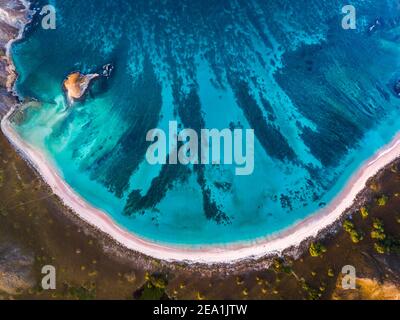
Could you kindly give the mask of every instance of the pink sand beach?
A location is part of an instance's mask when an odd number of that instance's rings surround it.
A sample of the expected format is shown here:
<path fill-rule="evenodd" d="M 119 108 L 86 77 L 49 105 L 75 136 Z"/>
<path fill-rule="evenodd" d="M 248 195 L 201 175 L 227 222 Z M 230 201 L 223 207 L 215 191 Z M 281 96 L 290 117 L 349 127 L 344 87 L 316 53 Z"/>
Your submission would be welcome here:
<path fill-rule="evenodd" d="M 337 197 L 327 206 L 306 219 L 272 237 L 267 237 L 253 242 L 218 246 L 206 246 L 202 248 L 194 248 L 155 243 L 135 235 L 125 230 L 115 222 L 104 212 L 90 205 L 67 184 L 42 152 L 22 140 L 12 127 L 8 119 L 13 112 L 13 109 L 1 120 L 1 129 L 10 142 L 30 164 L 31 163 L 44 180 L 67 207 L 71 208 L 79 217 L 127 248 L 161 260 L 211 264 L 222 263 L 231 263 L 243 260 L 257 259 L 267 255 L 278 254 L 291 247 L 299 246 L 305 239 L 317 236 L 319 232 L 328 227 L 338 220 L 345 211 L 352 206 L 358 194 L 365 188 L 367 181 L 381 169 L 396 159 L 400 154 L 400 135 L 396 136 L 390 143 L 382 148 L 371 158 L 365 162 L 351 178 Z"/>

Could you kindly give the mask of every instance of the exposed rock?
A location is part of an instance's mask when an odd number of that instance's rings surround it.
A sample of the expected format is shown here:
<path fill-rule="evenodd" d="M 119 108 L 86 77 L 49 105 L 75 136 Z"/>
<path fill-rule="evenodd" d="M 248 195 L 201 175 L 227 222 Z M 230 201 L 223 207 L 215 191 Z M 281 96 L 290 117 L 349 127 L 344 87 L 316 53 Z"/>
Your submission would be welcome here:
<path fill-rule="evenodd" d="M 5 23 L 18 29 L 24 26 L 28 21 L 26 14 L 26 9 L 27 1 L 19 0 L 0 0 L 0 20 L 5 22 Z"/>
<path fill-rule="evenodd" d="M 0 118 L 6 114 L 10 108 L 11 107 L 18 103 L 17 99 L 8 92 L 7 89 L 0 84 Z"/>
<path fill-rule="evenodd" d="M 26 6 L 25 2 L 21 0 L 0 0 L 0 88 L 6 88 L 6 91 L 2 90 L 1 95 L 6 95 L 10 96 L 7 100 L 11 99 L 11 94 L 8 94 L 7 91 L 12 91 L 12 87 L 16 78 L 16 74 L 15 69 L 9 56 L 8 55 L 8 51 L 11 44 L 14 40 L 21 36 L 24 26 L 30 21 L 31 13 Z M 4 114 L 4 112 L 9 105 L 5 103 L 4 99 L 0 99 L 0 116 Z"/>
<path fill-rule="evenodd" d="M 0 291 L 10 294 L 15 294 L 33 287 L 34 285 L 34 280 L 32 271 L 34 260 L 33 256 L 30 254 L 26 254 L 22 252 L 21 248 L 10 244 L 0 244 Z"/>
<path fill-rule="evenodd" d="M 342 277 L 339 277 L 337 287 L 332 296 L 333 299 L 338 300 L 400 300 L 400 288 L 395 284 L 390 282 L 386 282 L 381 283 L 373 279 L 365 278 L 361 278 L 357 279 L 356 284 L 356 290 L 346 290 L 341 287 L 341 283 Z"/>
<path fill-rule="evenodd" d="M 92 81 L 100 76 L 98 73 L 84 75 L 79 72 L 74 72 L 69 75 L 63 83 L 63 87 L 69 100 L 71 103 L 82 98 L 87 91 Z"/>
<path fill-rule="evenodd" d="M 108 78 L 110 77 L 112 72 L 114 68 L 115 67 L 111 64 L 107 64 L 105 65 L 104 65 L 102 69 L 103 69 L 102 75 L 104 75 L 102 76 Z"/>
<path fill-rule="evenodd" d="M 111 76 L 113 69 L 114 71 L 114 66 L 111 64 L 104 65 L 99 73 L 83 74 L 77 71 L 69 74 L 63 83 L 63 88 L 66 93 L 69 102 L 72 103 L 77 100 L 81 100 L 84 96 L 87 91 L 94 80 L 103 77 L 107 79 Z"/>

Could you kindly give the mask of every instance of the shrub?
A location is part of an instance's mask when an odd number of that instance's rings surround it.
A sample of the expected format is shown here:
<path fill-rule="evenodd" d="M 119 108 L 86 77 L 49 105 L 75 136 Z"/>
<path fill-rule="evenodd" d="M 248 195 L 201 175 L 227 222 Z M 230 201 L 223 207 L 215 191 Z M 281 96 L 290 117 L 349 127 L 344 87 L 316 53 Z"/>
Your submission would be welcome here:
<path fill-rule="evenodd" d="M 198 292 L 196 294 L 196 299 L 199 300 L 205 300 L 205 297 L 202 293 Z"/>
<path fill-rule="evenodd" d="M 377 252 L 381 254 L 383 254 L 387 251 L 386 250 L 385 246 L 379 243 L 375 243 L 374 246 L 374 247 L 376 251 Z"/>
<path fill-rule="evenodd" d="M 374 219 L 373 223 L 373 227 L 374 229 L 379 231 L 384 232 L 384 225 L 382 221 L 383 220 L 378 219 Z"/>
<path fill-rule="evenodd" d="M 314 257 L 316 257 L 323 256 L 321 255 L 327 251 L 326 247 L 325 247 L 320 243 L 311 243 L 309 250 L 311 256 Z"/>
<path fill-rule="evenodd" d="M 379 198 L 378 198 L 377 202 L 378 206 L 385 206 L 387 204 L 388 198 L 388 197 L 384 195 L 382 196 Z"/>
<path fill-rule="evenodd" d="M 343 227 L 346 232 L 349 233 L 350 236 L 353 243 L 359 243 L 362 239 L 363 241 L 363 234 L 355 229 L 354 223 L 349 220 L 345 220 L 343 224 Z"/>
<path fill-rule="evenodd" d="M 236 277 L 236 284 L 239 286 L 244 284 L 244 280 L 240 277 Z"/>
<path fill-rule="evenodd" d="M 350 233 L 351 239 L 353 243 L 359 243 L 362 239 L 363 241 L 363 237 L 362 233 L 355 230 L 352 230 Z"/>
<path fill-rule="evenodd" d="M 382 231 L 378 230 L 375 230 L 371 232 L 371 238 L 374 239 L 379 240 L 383 240 L 387 237 L 386 236 Z"/>
<path fill-rule="evenodd" d="M 366 209 L 368 208 L 362 207 L 360 210 L 361 217 L 364 219 L 368 218 L 369 214 L 368 210 Z"/>
<path fill-rule="evenodd" d="M 345 231 L 350 233 L 353 229 L 354 231 L 354 224 L 349 220 L 345 220 L 343 224 L 343 227 Z"/>

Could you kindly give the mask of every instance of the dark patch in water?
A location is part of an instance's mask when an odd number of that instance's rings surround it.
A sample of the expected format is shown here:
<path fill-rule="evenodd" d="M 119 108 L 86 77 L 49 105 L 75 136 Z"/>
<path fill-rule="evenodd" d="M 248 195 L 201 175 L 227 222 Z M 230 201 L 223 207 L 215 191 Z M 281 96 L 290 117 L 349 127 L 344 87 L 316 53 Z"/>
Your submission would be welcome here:
<path fill-rule="evenodd" d="M 139 190 L 133 190 L 130 194 L 127 201 L 126 205 L 124 209 L 124 214 L 131 215 L 142 210 L 154 208 L 165 196 L 168 190 L 172 188 L 175 183 L 184 183 L 190 174 L 190 169 L 186 166 L 179 164 L 176 165 L 164 164 L 159 175 L 159 176 L 153 179 L 150 188 L 146 195 L 142 197 Z"/>
<path fill-rule="evenodd" d="M 146 57 L 144 63 L 143 72 L 139 77 L 133 87 L 132 92 L 129 96 L 130 100 L 131 109 L 127 112 L 126 117 L 130 124 L 128 129 L 121 138 L 115 148 L 97 161 L 96 169 L 103 171 L 106 166 L 106 171 L 102 180 L 105 186 L 119 197 L 122 197 L 124 191 L 126 191 L 129 185 L 129 178 L 143 160 L 147 149 L 150 144 L 143 137 L 145 133 L 157 126 L 162 103 L 161 92 L 161 86 L 155 74 L 148 57 Z"/>
<path fill-rule="evenodd" d="M 252 128 L 253 128 L 256 136 L 265 150 L 270 156 L 283 161 L 287 160 L 290 161 L 295 161 L 296 157 L 295 153 L 290 147 L 286 139 L 275 125 L 271 125 L 267 123 L 260 108 L 255 100 L 249 92 L 249 86 L 245 83 L 241 81 L 237 82 L 231 79 L 231 84 L 234 89 L 238 104 L 243 111 Z"/>
<path fill-rule="evenodd" d="M 179 86 L 175 86 L 173 93 L 178 113 L 185 128 L 190 128 L 196 131 L 199 137 L 200 135 L 200 130 L 205 127 L 204 120 L 201 113 L 201 103 L 195 87 L 193 87 L 187 96 L 181 92 Z M 208 219 L 212 219 L 218 223 L 229 223 L 229 218 L 216 203 L 213 199 L 211 189 L 207 186 L 205 176 L 205 165 L 194 165 L 194 170 L 197 175 L 197 181 L 201 188 L 203 197 L 203 207 L 204 213 Z M 180 80 L 175 82 L 179 84 Z"/>

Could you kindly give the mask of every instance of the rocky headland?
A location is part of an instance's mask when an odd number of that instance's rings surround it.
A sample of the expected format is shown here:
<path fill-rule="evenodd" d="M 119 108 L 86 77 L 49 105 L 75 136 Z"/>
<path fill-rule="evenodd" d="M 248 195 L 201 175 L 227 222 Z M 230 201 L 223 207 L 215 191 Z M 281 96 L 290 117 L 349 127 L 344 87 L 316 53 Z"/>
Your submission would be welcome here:
<path fill-rule="evenodd" d="M 3 116 L 9 109 L 13 105 L 17 102 L 17 100 L 12 93 L 12 88 L 17 75 L 9 53 L 11 44 L 22 36 L 24 26 L 30 21 L 31 12 L 29 11 L 27 2 L 22 0 L 0 0 L 0 116 Z"/>

